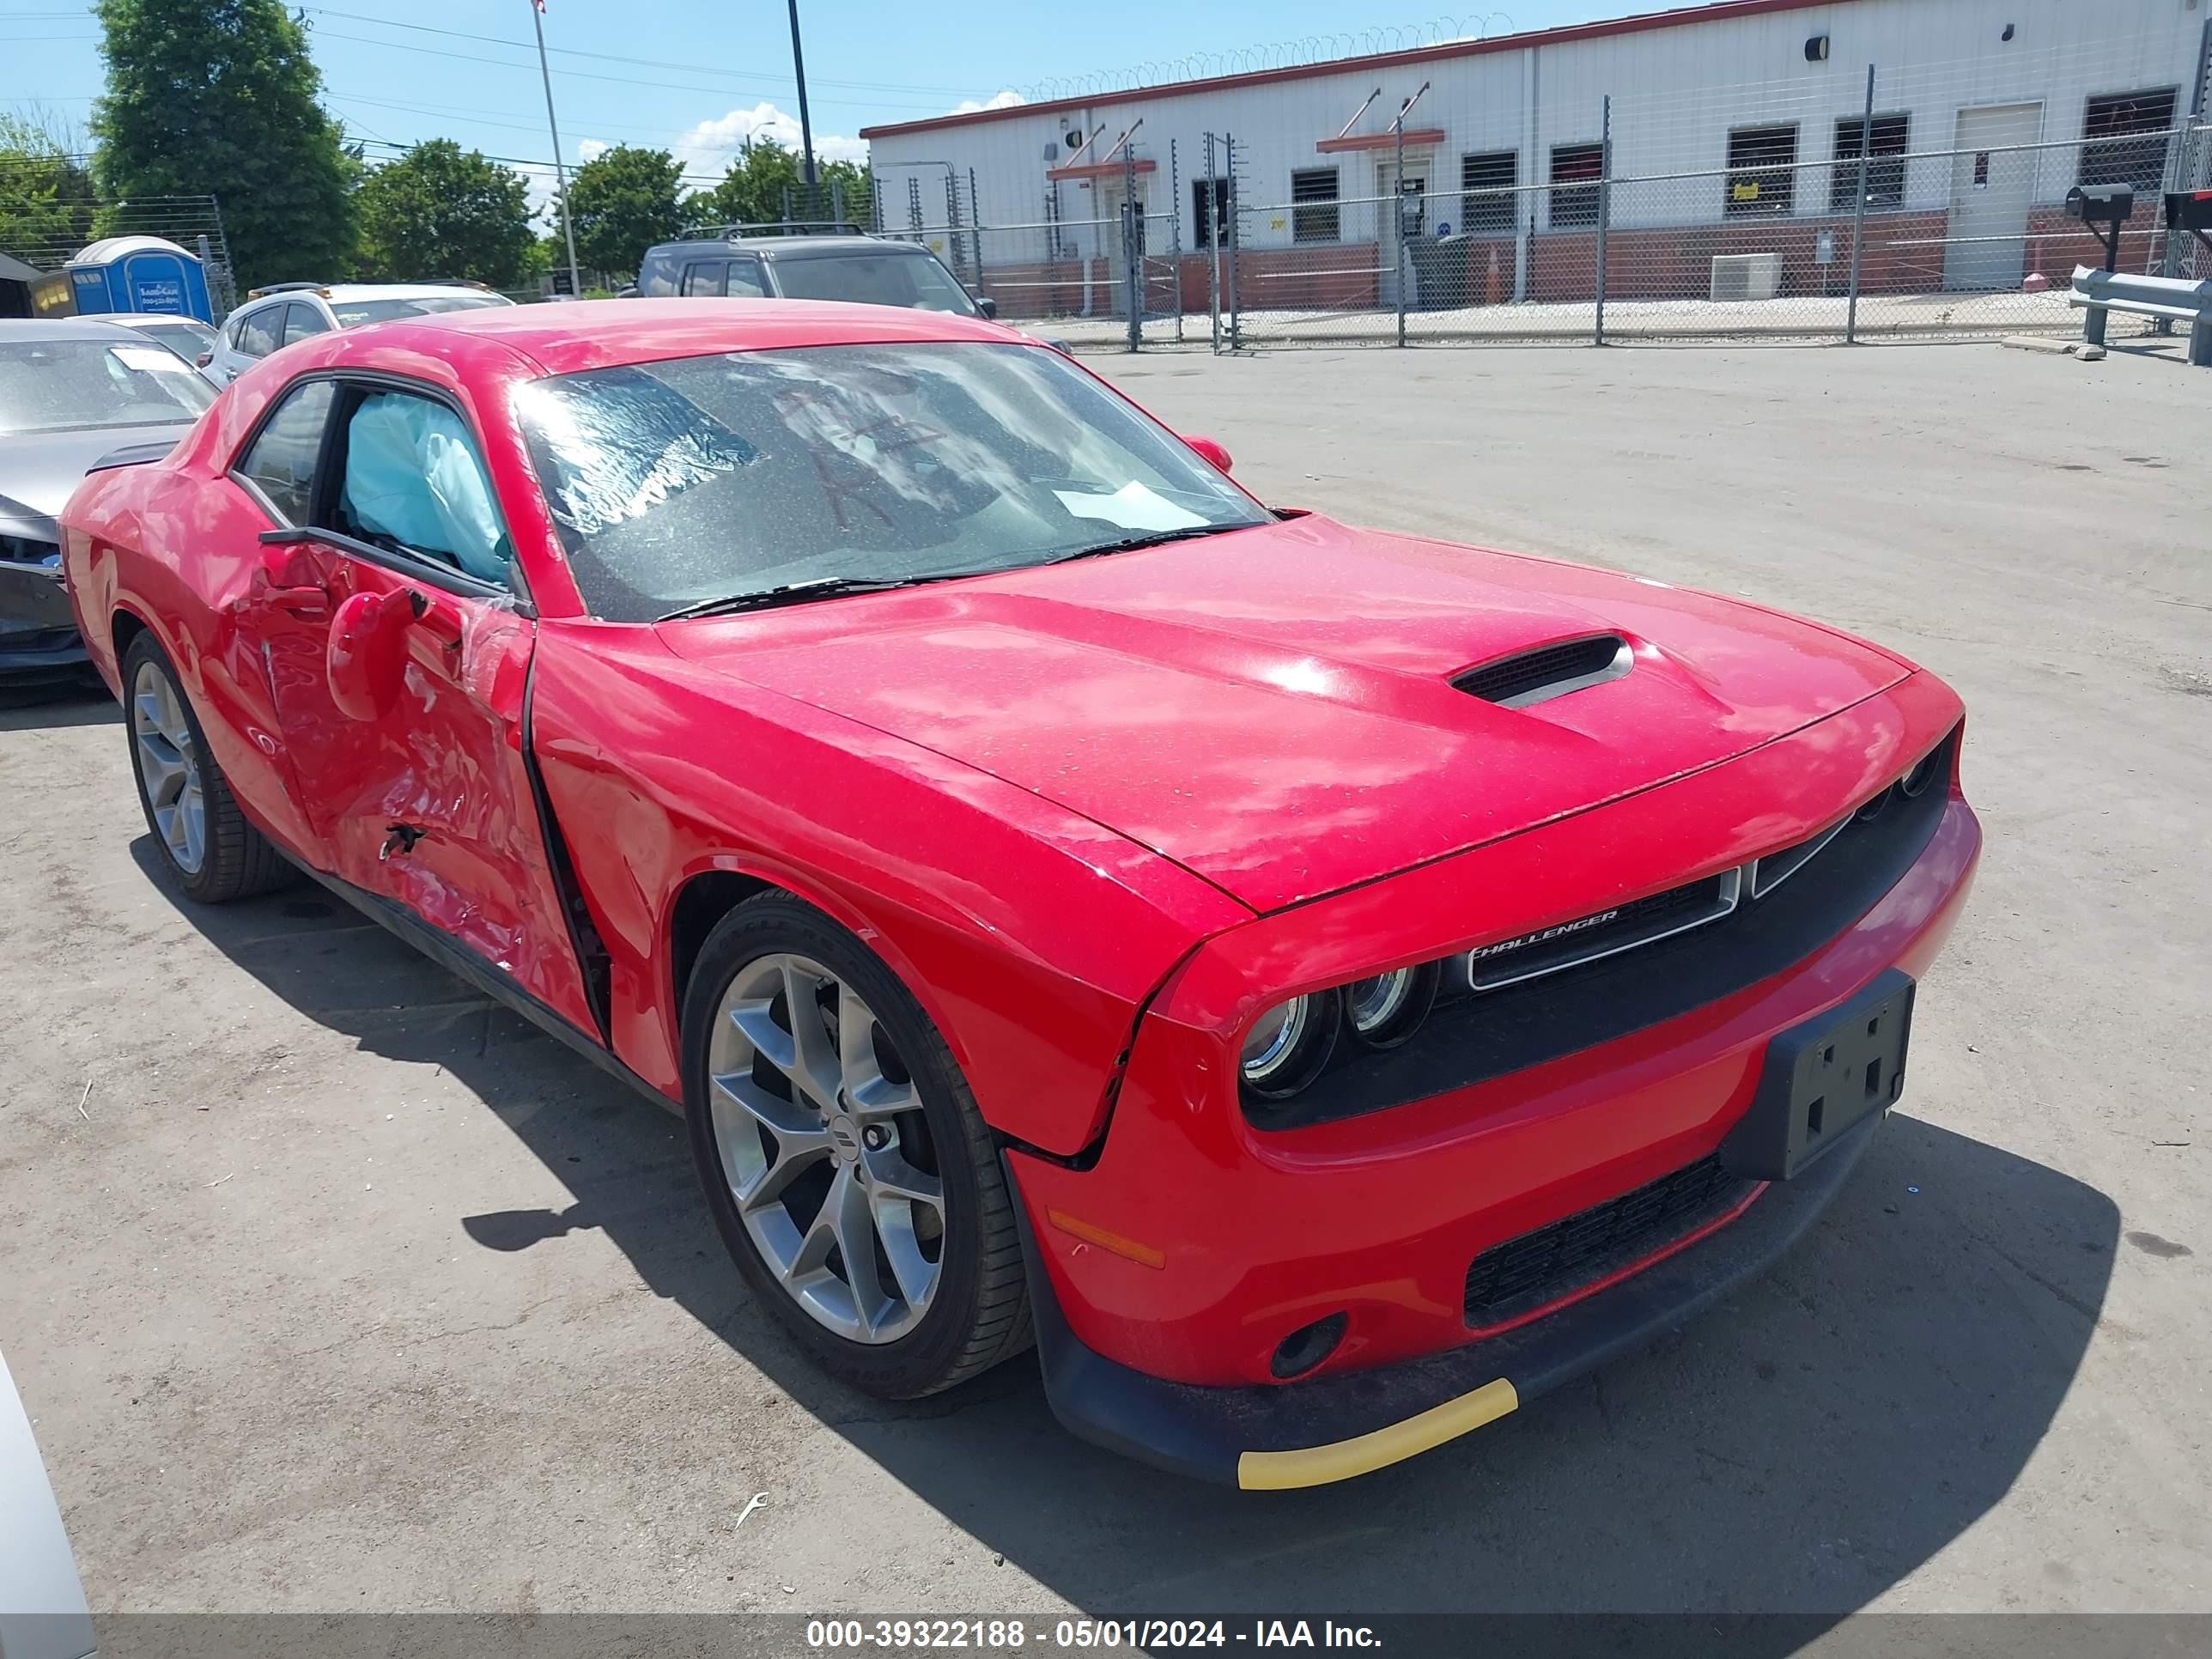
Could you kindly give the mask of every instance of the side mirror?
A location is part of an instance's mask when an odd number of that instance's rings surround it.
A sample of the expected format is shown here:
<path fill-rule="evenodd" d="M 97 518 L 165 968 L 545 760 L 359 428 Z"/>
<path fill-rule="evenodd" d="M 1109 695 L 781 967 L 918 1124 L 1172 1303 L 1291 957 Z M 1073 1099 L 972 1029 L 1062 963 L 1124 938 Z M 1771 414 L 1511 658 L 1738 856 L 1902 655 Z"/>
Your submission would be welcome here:
<path fill-rule="evenodd" d="M 986 319 L 995 320 L 999 313 L 995 299 L 988 296 L 978 296 L 974 300 L 978 310 Z"/>
<path fill-rule="evenodd" d="M 1182 441 L 1203 459 L 1225 475 L 1231 472 L 1232 459 L 1229 452 L 1217 441 L 1206 437 L 1184 435 Z"/>

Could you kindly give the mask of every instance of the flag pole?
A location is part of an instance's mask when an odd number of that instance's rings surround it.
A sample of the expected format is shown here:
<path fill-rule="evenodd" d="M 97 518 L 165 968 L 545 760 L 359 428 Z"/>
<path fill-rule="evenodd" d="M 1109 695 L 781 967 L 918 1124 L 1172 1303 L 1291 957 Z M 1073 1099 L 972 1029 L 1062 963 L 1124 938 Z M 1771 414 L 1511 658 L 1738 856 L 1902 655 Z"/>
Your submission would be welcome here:
<path fill-rule="evenodd" d="M 571 279 L 571 298 L 581 300 L 583 292 L 567 193 L 566 169 L 557 127 L 542 24 L 545 0 L 532 0 L 532 14 L 540 62 L 554 154 L 560 212 Z"/>

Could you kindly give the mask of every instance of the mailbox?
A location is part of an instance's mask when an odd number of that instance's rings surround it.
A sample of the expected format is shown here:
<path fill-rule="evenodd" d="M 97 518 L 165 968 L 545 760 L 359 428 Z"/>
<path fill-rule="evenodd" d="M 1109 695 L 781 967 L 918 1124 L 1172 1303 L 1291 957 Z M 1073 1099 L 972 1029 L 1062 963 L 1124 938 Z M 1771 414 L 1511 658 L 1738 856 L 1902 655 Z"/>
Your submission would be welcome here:
<path fill-rule="evenodd" d="M 2069 217 L 2094 225 L 2124 225 L 2132 216 L 2134 210 L 2134 189 L 2129 185 L 2086 186 L 2077 185 L 2070 190 L 2064 202 Z"/>
<path fill-rule="evenodd" d="M 2201 234 L 2212 230 L 2212 189 L 2167 193 L 2165 201 L 2166 225 L 2169 230 Z"/>
<path fill-rule="evenodd" d="M 2069 216 L 2084 223 L 2098 238 L 2106 251 L 2106 271 L 2116 270 L 2121 229 L 2134 215 L 2134 189 L 2129 185 L 2086 186 L 2077 185 L 2069 191 L 2064 204 Z"/>

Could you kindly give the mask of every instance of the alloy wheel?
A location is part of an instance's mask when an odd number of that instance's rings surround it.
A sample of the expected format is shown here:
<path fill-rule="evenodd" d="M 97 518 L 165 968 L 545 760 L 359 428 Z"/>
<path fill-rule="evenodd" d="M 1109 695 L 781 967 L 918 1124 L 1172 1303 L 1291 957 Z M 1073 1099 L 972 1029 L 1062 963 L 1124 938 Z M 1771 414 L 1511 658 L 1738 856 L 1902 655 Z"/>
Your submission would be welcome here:
<path fill-rule="evenodd" d="M 177 688 L 156 663 L 143 662 L 134 678 L 131 714 L 132 734 L 138 757 L 141 785 L 156 830 L 178 868 L 188 875 L 198 873 L 207 855 L 208 817 L 203 789 L 199 757 Z"/>
<path fill-rule="evenodd" d="M 734 975 L 720 1002 L 708 1053 L 709 1103 L 719 1163 L 739 1218 L 763 1260 L 789 1296 L 823 1327 L 856 1343 L 885 1344 L 908 1334 L 926 1314 L 940 1282 L 946 1221 L 940 1168 L 913 1076 L 876 1016 L 855 989 L 816 962 L 794 954 L 757 957 Z"/>

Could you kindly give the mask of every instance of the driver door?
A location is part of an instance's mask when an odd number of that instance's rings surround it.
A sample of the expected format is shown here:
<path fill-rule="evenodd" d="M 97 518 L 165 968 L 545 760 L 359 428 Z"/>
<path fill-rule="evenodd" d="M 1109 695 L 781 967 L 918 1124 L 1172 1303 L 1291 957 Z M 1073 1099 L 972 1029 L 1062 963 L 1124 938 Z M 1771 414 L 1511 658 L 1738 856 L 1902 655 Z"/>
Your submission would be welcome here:
<path fill-rule="evenodd" d="M 240 610 L 239 626 L 260 645 L 285 768 L 335 877 L 406 913 L 586 1033 L 598 1032 L 550 866 L 526 756 L 523 726 L 536 622 L 507 584 L 512 551 L 475 436 L 459 407 L 434 387 L 334 374 L 296 383 L 242 451 L 233 478 L 264 507 L 260 570 Z"/>

